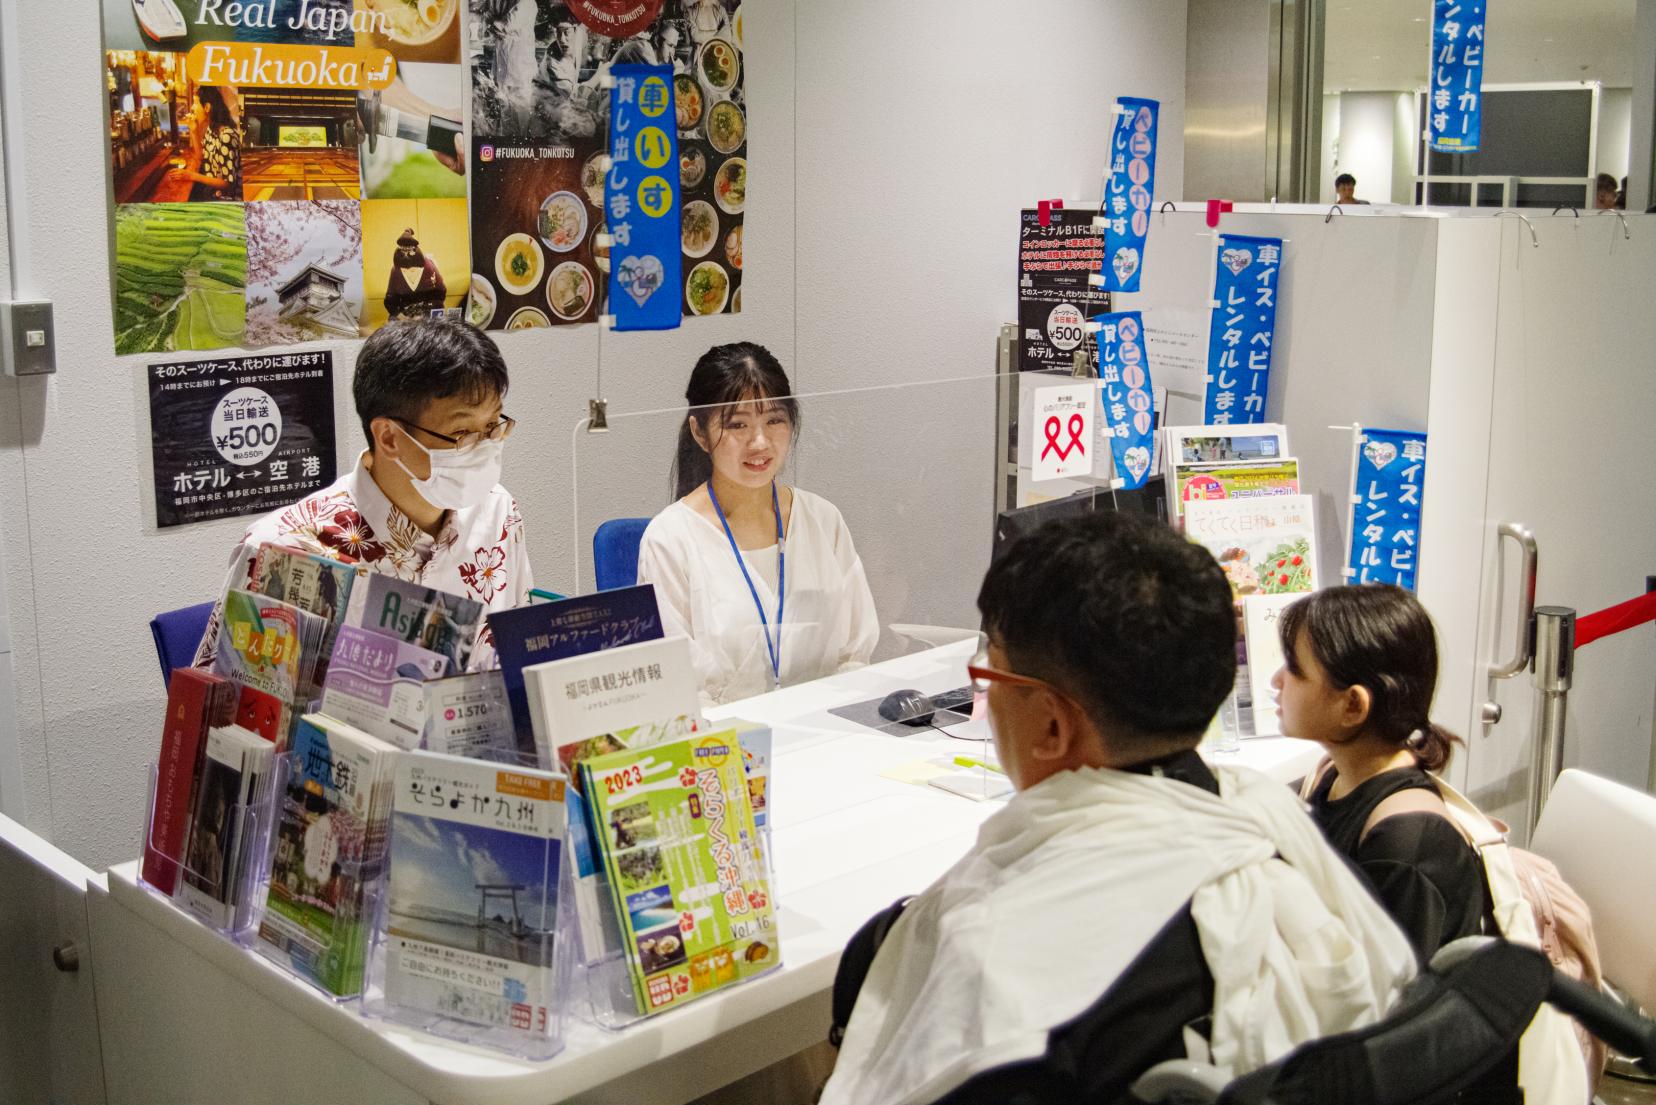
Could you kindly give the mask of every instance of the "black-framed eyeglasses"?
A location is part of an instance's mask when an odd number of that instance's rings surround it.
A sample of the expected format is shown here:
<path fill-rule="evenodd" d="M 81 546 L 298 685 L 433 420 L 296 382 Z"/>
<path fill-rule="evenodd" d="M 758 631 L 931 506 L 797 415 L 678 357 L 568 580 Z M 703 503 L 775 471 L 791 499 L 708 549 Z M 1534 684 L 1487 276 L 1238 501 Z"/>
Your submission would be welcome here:
<path fill-rule="evenodd" d="M 517 424 L 515 420 L 503 413 L 498 421 L 483 431 L 467 431 L 457 435 L 450 435 L 431 430 L 400 418 L 392 418 L 407 429 L 418 430 L 451 445 L 455 453 L 465 453 L 487 441 L 501 442 L 508 438 Z"/>

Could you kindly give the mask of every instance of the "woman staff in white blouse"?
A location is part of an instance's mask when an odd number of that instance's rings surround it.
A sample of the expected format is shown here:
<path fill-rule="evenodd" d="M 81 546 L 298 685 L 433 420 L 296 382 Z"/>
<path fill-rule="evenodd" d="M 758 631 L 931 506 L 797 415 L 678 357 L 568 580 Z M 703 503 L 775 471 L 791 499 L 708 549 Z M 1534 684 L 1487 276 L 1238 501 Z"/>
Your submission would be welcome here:
<path fill-rule="evenodd" d="M 638 565 L 638 582 L 654 584 L 666 631 L 689 637 L 705 704 L 728 702 L 867 664 L 878 639 L 876 612 L 861 561 L 840 512 L 822 497 L 777 483 L 799 425 L 799 409 L 784 371 L 770 351 L 751 342 L 713 347 L 697 361 L 685 394 L 691 410 L 682 428 L 674 470 L 676 501 L 653 519 L 643 536 Z"/>

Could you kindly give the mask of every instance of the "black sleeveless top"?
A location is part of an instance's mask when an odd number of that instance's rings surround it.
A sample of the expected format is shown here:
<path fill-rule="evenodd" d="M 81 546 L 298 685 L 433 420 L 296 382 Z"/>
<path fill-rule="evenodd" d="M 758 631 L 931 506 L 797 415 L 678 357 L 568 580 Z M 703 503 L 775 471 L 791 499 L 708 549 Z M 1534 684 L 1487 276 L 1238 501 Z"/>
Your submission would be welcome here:
<path fill-rule="evenodd" d="M 1358 785 L 1351 793 L 1337 800 L 1328 798 L 1336 772 L 1328 769 L 1310 797 L 1311 814 L 1335 850 L 1351 859 L 1371 884 L 1377 896 L 1425 960 L 1451 940 L 1482 932 L 1487 903 L 1481 860 L 1453 824 L 1433 812 L 1407 812 L 1384 818 L 1364 838 L 1363 829 L 1374 809 L 1389 796 L 1408 789 L 1436 789 L 1427 773 L 1416 766 L 1386 771 Z"/>

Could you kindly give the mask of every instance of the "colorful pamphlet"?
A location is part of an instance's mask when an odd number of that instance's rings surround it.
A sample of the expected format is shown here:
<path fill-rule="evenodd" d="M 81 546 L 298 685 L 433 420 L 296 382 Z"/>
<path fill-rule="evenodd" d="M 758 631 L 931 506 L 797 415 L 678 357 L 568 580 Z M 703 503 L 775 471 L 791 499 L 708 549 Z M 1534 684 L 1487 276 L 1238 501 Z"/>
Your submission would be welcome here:
<path fill-rule="evenodd" d="M 736 730 L 742 750 L 745 773 L 754 820 L 762 835 L 768 840 L 768 818 L 770 799 L 770 765 L 773 743 L 773 730 L 766 724 L 737 719 L 727 719 L 716 724 L 721 728 L 730 726 Z"/>
<path fill-rule="evenodd" d="M 380 573 L 369 576 L 360 609 L 355 611 L 350 623 L 375 633 L 386 635 L 444 656 L 449 663 L 445 675 L 466 672 L 484 623 L 485 608 L 482 603 Z"/>
<path fill-rule="evenodd" d="M 395 775 L 388 883 L 389 902 L 384 987 L 389 1004 L 488 1026 L 547 1035 L 555 1002 L 553 969 L 564 815 L 565 778 L 549 772 L 513 769 L 463 758 L 415 752 L 401 757 Z"/>
<path fill-rule="evenodd" d="M 1278 625 L 1282 610 L 1304 596 L 1288 593 L 1250 595 L 1243 600 L 1248 682 L 1251 697 L 1254 736 L 1282 736 L 1280 721 L 1276 714 L 1271 681 L 1284 662 Z"/>
<path fill-rule="evenodd" d="M 320 646 L 311 687 L 301 695 L 304 700 L 313 698 L 326 675 L 326 669 L 332 653 L 334 630 L 344 621 L 354 586 L 359 577 L 368 573 L 368 568 L 299 549 L 266 543 L 257 550 L 249 574 L 247 589 L 270 599 L 283 602 L 319 617 L 327 624 Z"/>
<path fill-rule="evenodd" d="M 259 841 L 268 839 L 268 824 L 261 825 L 259 817 L 268 817 L 268 806 L 261 812 L 259 806 L 267 795 L 275 753 L 273 745 L 259 735 L 233 724 L 209 730 L 201 769 L 196 782 L 190 830 L 186 841 L 184 874 L 176 895 L 181 906 L 214 928 L 228 930 L 249 913 L 251 890 L 245 879 L 247 863 L 266 855 Z"/>
<path fill-rule="evenodd" d="M 287 781 L 281 798 L 267 905 L 259 933 L 261 946 L 301 976 L 338 997 L 359 995 L 374 905 L 372 891 L 383 870 L 393 768 L 399 749 L 343 722 L 312 713 L 301 718 L 295 733 Z"/>
<path fill-rule="evenodd" d="M 464 673 L 427 682 L 424 687 L 426 699 L 426 727 L 422 747 L 432 752 L 515 764 L 519 760 L 503 674 L 497 670 Z"/>
<path fill-rule="evenodd" d="M 213 671 L 241 685 L 254 688 L 290 704 L 302 704 L 303 691 L 310 685 L 320 654 L 327 624 L 322 618 L 284 602 L 235 588 L 226 592 L 222 606 L 222 621 Z"/>
<path fill-rule="evenodd" d="M 175 668 L 168 685 L 167 709 L 140 871 L 142 881 L 162 893 L 171 896 L 177 888 L 180 861 L 183 857 L 197 763 L 209 728 L 230 723 L 235 708 L 238 686 L 220 676 L 195 668 Z"/>
<path fill-rule="evenodd" d="M 1168 426 L 1164 432 L 1169 463 L 1177 467 L 1208 463 L 1273 462 L 1290 455 L 1286 426 L 1274 423 L 1255 423 L 1202 426 Z"/>
<path fill-rule="evenodd" d="M 1273 462 L 1240 462 L 1213 464 L 1182 465 L 1174 467 L 1175 485 L 1172 490 L 1175 511 L 1182 514 L 1184 505 L 1192 500 L 1214 500 L 1300 494 L 1298 461 L 1292 457 Z"/>
<path fill-rule="evenodd" d="M 1258 594 L 1307 593 L 1317 588 L 1314 498 L 1308 494 L 1209 500 L 1193 499 L 1185 503 L 1185 535 L 1210 549 L 1225 571 L 1236 599 Z"/>
<path fill-rule="evenodd" d="M 285 749 L 292 729 L 293 712 L 290 706 L 274 696 L 250 687 L 240 687 L 235 720 L 236 724 L 259 735 L 280 749 Z"/>
<path fill-rule="evenodd" d="M 652 585 L 644 585 L 488 613 L 487 618 L 508 693 L 519 750 L 527 755 L 536 751 L 535 736 L 524 685 L 524 670 L 530 666 L 639 642 L 660 639 L 664 633 Z M 551 760 L 541 760 L 542 767 L 551 767 Z"/>
<path fill-rule="evenodd" d="M 340 628 L 320 707 L 325 715 L 349 723 L 374 736 L 409 750 L 420 747 L 427 720 L 426 681 L 441 676 L 450 662 L 444 655 L 367 630 L 349 626 Z"/>
<path fill-rule="evenodd" d="M 768 876 L 750 804 L 736 731 L 726 729 L 654 747 L 613 753 L 582 761 L 579 769 L 599 834 L 599 847 L 611 887 L 611 902 L 622 932 L 638 1013 L 646 1015 L 660 1012 L 776 967 L 781 960 Z"/>

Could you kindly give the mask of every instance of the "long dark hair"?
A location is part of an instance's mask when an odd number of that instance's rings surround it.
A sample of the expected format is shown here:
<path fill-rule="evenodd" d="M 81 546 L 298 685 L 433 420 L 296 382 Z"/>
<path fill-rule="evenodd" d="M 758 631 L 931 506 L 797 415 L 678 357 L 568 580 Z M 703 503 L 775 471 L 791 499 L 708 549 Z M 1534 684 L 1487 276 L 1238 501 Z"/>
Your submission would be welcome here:
<path fill-rule="evenodd" d="M 1412 593 L 1386 583 L 1330 587 L 1287 606 L 1279 620 L 1279 633 L 1286 665 L 1294 675 L 1302 675 L 1294 648 L 1302 632 L 1312 654 L 1339 690 L 1361 685 L 1371 693 L 1371 704 L 1365 729 L 1413 752 L 1423 769 L 1439 772 L 1448 762 L 1457 736 L 1428 720 L 1437 677 L 1438 655 L 1434 629 L 1430 617 Z"/>
<path fill-rule="evenodd" d="M 690 409 L 679 436 L 673 468 L 674 500 L 681 499 L 712 476 L 711 454 L 696 441 L 689 422 L 693 418 L 711 445 L 715 430 L 731 405 L 754 401 L 771 403 L 783 411 L 796 432 L 800 423 L 799 402 L 792 396 L 789 379 L 775 356 L 763 346 L 747 341 L 712 347 L 698 359 L 684 394 Z"/>
<path fill-rule="evenodd" d="M 222 127 L 235 127 L 234 118 L 224 97 L 222 89 L 216 86 L 204 85 L 198 87 L 197 94 L 206 110 L 209 128 L 215 133 Z"/>

